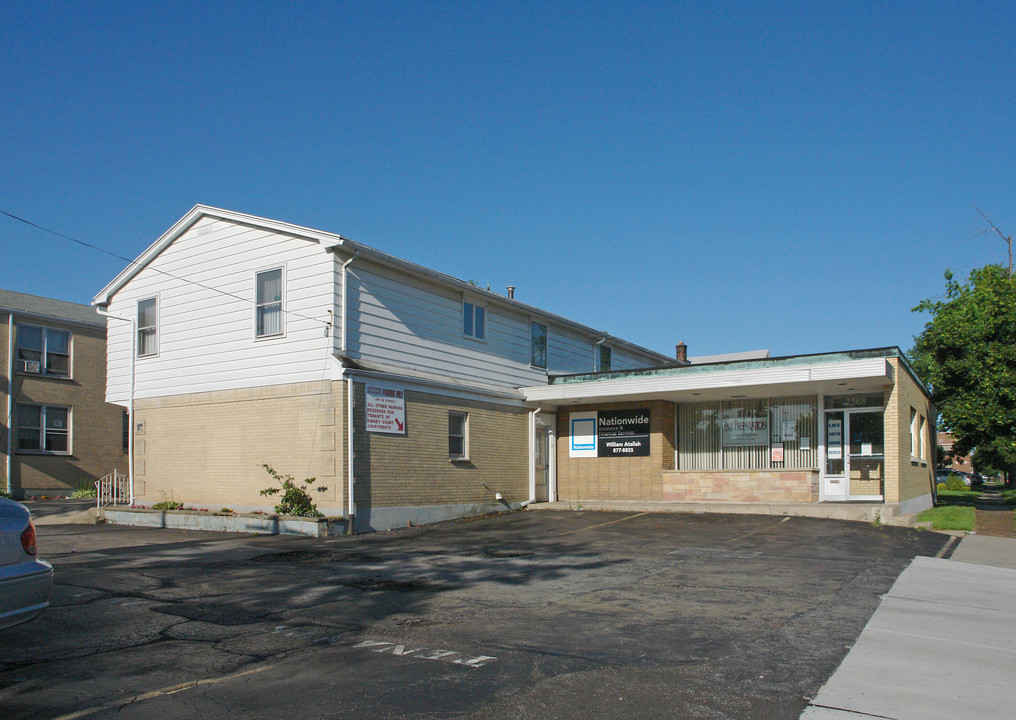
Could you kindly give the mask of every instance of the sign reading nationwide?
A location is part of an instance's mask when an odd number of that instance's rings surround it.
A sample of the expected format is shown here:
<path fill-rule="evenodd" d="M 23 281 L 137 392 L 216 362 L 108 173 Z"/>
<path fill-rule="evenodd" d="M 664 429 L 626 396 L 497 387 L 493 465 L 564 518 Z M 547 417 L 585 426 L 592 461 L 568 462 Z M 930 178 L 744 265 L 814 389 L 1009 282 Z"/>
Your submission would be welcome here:
<path fill-rule="evenodd" d="M 365 396 L 366 400 L 365 411 L 366 431 L 374 433 L 405 434 L 405 397 L 403 389 L 368 383 L 365 386 Z"/>
<path fill-rule="evenodd" d="M 625 410 L 571 413 L 569 418 L 570 432 L 569 457 L 644 457 L 650 455 L 650 417 L 649 408 L 648 409 Z"/>

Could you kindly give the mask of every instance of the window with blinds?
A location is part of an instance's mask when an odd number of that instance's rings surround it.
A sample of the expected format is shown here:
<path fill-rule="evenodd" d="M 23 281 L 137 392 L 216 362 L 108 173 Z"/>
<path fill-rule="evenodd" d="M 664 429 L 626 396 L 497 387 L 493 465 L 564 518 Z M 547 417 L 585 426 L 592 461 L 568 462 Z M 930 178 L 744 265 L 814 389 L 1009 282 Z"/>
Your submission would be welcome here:
<path fill-rule="evenodd" d="M 280 335 L 284 332 L 283 311 L 283 273 L 281 268 L 278 268 L 256 273 L 256 337 L 260 338 Z"/>
<path fill-rule="evenodd" d="M 679 405 L 678 468 L 689 470 L 764 469 L 797 469 L 817 467 L 817 402 L 814 397 L 733 400 L 720 402 L 684 404 Z"/>

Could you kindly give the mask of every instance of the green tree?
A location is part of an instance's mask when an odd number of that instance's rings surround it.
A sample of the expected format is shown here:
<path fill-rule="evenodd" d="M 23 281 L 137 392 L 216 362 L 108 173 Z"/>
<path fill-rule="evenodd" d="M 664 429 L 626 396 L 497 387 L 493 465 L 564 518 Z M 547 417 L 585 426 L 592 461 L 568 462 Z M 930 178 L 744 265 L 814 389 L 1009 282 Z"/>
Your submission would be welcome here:
<path fill-rule="evenodd" d="M 944 427 L 955 435 L 955 453 L 964 455 L 976 448 L 977 454 L 991 465 L 1005 468 L 1009 485 L 1016 479 L 1016 283 L 1000 265 L 989 265 L 972 271 L 966 284 L 955 280 L 950 270 L 945 272 L 946 290 L 944 299 L 922 301 L 913 311 L 930 313 L 932 317 L 918 337 L 910 354 L 913 365 L 930 387 Z"/>

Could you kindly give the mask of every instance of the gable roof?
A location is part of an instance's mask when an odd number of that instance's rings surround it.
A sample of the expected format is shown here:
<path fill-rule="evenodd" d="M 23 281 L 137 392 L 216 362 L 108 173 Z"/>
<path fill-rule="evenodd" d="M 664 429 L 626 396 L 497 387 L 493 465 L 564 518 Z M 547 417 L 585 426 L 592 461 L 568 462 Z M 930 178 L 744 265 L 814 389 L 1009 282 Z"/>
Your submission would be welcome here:
<path fill-rule="evenodd" d="M 103 327 L 106 323 L 104 318 L 92 307 L 85 305 L 28 294 L 5 290 L 0 290 L 0 310 L 6 311 L 16 314 L 21 314 L 81 324 L 93 325 Z"/>
<path fill-rule="evenodd" d="M 173 242 L 199 221 L 207 217 L 265 229 L 294 237 L 317 242 L 324 248 L 335 249 L 341 248 L 351 256 L 356 252 L 367 259 L 432 282 L 485 298 L 489 301 L 518 312 L 526 313 L 563 325 L 597 340 L 607 340 L 613 346 L 653 357 L 662 365 L 679 364 L 675 359 L 596 329 L 473 285 L 452 276 L 400 258 L 336 234 L 284 222 L 204 205 L 198 204 L 153 243 L 94 297 L 92 305 L 107 306 L 114 295 Z"/>
<path fill-rule="evenodd" d="M 209 217 L 271 230 L 283 234 L 318 242 L 324 247 L 333 247 L 350 241 L 341 236 L 288 223 L 199 204 L 192 209 L 144 251 L 94 297 L 92 304 L 101 306 L 108 305 L 113 295 L 155 259 L 160 253 L 201 219 Z"/>

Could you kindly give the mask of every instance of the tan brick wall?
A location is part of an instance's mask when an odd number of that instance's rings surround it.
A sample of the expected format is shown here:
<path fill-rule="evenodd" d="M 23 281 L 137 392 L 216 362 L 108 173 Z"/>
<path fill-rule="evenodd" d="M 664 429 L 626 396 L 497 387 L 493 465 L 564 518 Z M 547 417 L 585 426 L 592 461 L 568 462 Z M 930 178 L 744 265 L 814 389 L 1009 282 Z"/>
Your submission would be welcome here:
<path fill-rule="evenodd" d="M 12 479 L 15 494 L 66 494 L 78 487 L 91 486 L 95 480 L 114 470 L 127 471 L 127 458 L 122 449 L 122 408 L 105 403 L 106 353 L 105 328 L 89 327 L 31 318 L 20 319 L 15 314 L 15 322 L 68 330 L 72 333 L 71 348 L 71 376 L 68 380 L 14 372 L 14 393 L 15 403 L 71 406 L 71 455 L 51 455 L 14 452 Z M 0 312 L 0 354 L 3 377 L 0 393 L 0 406 L 5 420 L 7 407 L 8 315 Z M 6 462 L 7 428 L 3 427 L 3 435 L 0 441 L 0 473 L 6 486 Z M 16 423 L 16 409 L 10 423 Z M 12 437 L 12 443 L 16 448 L 16 438 Z"/>
<path fill-rule="evenodd" d="M 494 503 L 497 491 L 510 503 L 524 502 L 529 496 L 528 437 L 528 413 L 526 409 L 449 397 L 410 390 L 406 391 L 406 435 L 365 433 L 363 410 L 365 399 L 363 382 L 355 384 L 354 416 L 355 444 L 354 474 L 355 478 L 354 499 L 357 506 L 385 507 L 481 503 Z M 450 462 L 448 454 L 448 415 L 450 411 L 468 413 L 468 461 Z"/>
<path fill-rule="evenodd" d="M 658 501 L 663 499 L 663 472 L 674 468 L 675 427 L 674 423 L 675 405 L 667 400 L 647 401 L 571 406 L 559 410 L 557 424 L 557 498 L 563 501 L 601 500 L 637 500 Z M 569 413 L 574 412 L 605 410 L 640 409 L 649 407 L 650 413 L 650 455 L 646 457 L 569 458 Z"/>
<path fill-rule="evenodd" d="M 889 362 L 894 372 L 895 382 L 887 399 L 885 432 L 886 444 L 886 502 L 899 502 L 929 494 L 931 486 L 931 477 L 934 471 L 934 459 L 929 400 L 898 358 L 889 358 Z M 910 411 L 913 407 L 925 420 L 924 434 L 925 460 L 912 461 L 911 452 Z M 920 456 L 920 444 L 914 451 L 914 455 Z"/>
<path fill-rule="evenodd" d="M 300 479 L 316 477 L 311 494 L 321 510 L 342 510 L 345 487 L 339 460 L 344 452 L 344 383 L 325 381 L 137 400 L 135 404 L 135 468 L 137 501 L 145 505 L 169 499 L 208 509 L 261 507 L 269 510 L 278 500 L 260 496 L 259 491 L 273 484 L 260 464 L 267 463 L 277 471 Z"/>
<path fill-rule="evenodd" d="M 675 502 L 743 502 L 779 503 L 788 502 L 816 502 L 818 498 L 819 471 L 740 470 L 712 471 L 685 470 L 663 472 L 663 500 Z"/>

